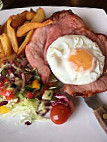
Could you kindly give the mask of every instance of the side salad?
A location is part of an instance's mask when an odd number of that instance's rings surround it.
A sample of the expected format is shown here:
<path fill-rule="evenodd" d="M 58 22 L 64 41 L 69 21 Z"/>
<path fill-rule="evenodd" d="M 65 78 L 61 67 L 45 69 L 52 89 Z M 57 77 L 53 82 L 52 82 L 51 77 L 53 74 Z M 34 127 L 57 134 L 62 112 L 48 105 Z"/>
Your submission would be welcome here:
<path fill-rule="evenodd" d="M 37 72 L 37 70 L 32 68 L 25 57 L 20 57 L 22 58 L 15 58 L 14 60 L 8 61 L 2 64 L 0 68 L 0 116 L 1 118 L 13 116 L 20 116 L 20 122 L 25 124 L 28 125 L 32 124 L 33 121 L 41 120 L 45 120 L 46 119 L 46 115 L 50 110 L 50 117 L 53 122 L 57 124 L 61 124 L 67 121 L 69 117 L 72 113 L 74 108 L 72 101 L 70 101 L 67 97 L 60 93 L 57 79 L 51 79 L 49 83 L 45 86 L 42 82 L 40 77 Z"/>

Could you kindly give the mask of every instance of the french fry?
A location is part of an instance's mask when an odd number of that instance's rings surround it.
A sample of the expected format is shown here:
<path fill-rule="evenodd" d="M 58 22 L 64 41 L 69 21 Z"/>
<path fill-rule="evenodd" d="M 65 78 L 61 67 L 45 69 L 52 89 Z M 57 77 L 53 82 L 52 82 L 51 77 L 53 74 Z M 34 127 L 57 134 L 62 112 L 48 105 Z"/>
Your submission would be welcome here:
<path fill-rule="evenodd" d="M 13 19 L 11 23 L 11 26 L 14 28 L 16 28 L 20 26 L 24 23 L 26 19 L 26 15 L 27 11 L 25 11 L 21 13 L 16 15 Z"/>
<path fill-rule="evenodd" d="M 4 51 L 2 47 L 1 41 L 0 43 L 0 58 L 3 58 L 5 56 Z"/>
<path fill-rule="evenodd" d="M 25 21 L 24 24 L 29 23 L 31 22 L 29 21 Z"/>
<path fill-rule="evenodd" d="M 25 39 L 19 48 L 17 55 L 18 53 L 18 55 L 23 52 L 26 46 L 29 42 L 31 39 L 33 32 L 33 30 L 32 30 L 30 31 L 29 31 Z"/>
<path fill-rule="evenodd" d="M 33 23 L 29 22 L 31 23 L 26 23 L 20 27 L 18 28 L 17 33 L 17 37 L 21 37 L 25 35 L 25 34 L 31 30 L 42 27 L 49 25 L 53 23 L 53 21 L 49 19 L 49 20 L 44 21 L 46 22 L 41 23 L 37 23 L 35 22 L 36 23 L 31 22 Z"/>
<path fill-rule="evenodd" d="M 44 21 L 45 17 L 45 13 L 43 8 L 39 8 L 37 11 L 37 12 L 31 21 L 32 22 L 36 22 L 40 23 Z"/>
<path fill-rule="evenodd" d="M 14 54 L 9 55 L 11 56 L 1 58 L 0 61 L 0 65 L 4 62 L 6 61 L 13 60 L 16 56 L 15 52 Z"/>
<path fill-rule="evenodd" d="M 2 47 L 4 51 L 5 56 L 7 56 L 11 55 L 11 44 L 9 39 L 6 33 L 2 33 L 4 34 L 0 35 L 0 39 L 1 41 Z"/>
<path fill-rule="evenodd" d="M 32 11 L 28 11 L 26 14 L 26 20 L 32 20 L 36 13 L 37 12 Z"/>
<path fill-rule="evenodd" d="M 2 32 L 2 26 L 0 24 L 0 35 Z"/>
<path fill-rule="evenodd" d="M 7 21 L 2 25 L 2 30 L 1 28 L 2 33 L 7 33 Z"/>
<path fill-rule="evenodd" d="M 13 49 L 16 54 L 18 50 L 18 42 L 14 28 L 12 28 L 10 24 L 11 24 L 12 20 L 12 16 L 11 18 L 10 16 L 7 22 L 7 34 L 9 38 Z"/>

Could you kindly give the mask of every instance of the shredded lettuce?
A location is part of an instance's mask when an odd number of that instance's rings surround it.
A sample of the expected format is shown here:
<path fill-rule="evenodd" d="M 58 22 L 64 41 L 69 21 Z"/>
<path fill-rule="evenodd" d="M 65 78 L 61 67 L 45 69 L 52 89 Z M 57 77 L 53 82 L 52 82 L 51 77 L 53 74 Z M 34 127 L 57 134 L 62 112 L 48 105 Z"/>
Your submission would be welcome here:
<path fill-rule="evenodd" d="M 19 123 L 22 123 L 27 121 L 32 122 L 38 120 L 46 120 L 44 119 L 39 115 L 36 113 L 38 110 L 42 112 L 40 113 L 45 113 L 45 111 L 46 111 L 44 102 L 41 102 L 41 104 L 37 98 L 33 99 L 24 98 L 22 101 L 17 104 L 13 105 L 11 103 L 6 105 L 6 106 L 10 111 L 8 113 L 4 114 L 2 114 L 3 117 L 18 116 L 20 116 L 20 120 Z"/>
<path fill-rule="evenodd" d="M 9 64 L 7 62 L 6 64 L 2 64 L 0 68 L 0 74 L 2 71 L 3 70 L 7 68 Z"/>
<path fill-rule="evenodd" d="M 2 102 L 6 100 L 5 97 L 6 96 L 1 96 L 0 94 L 0 102 Z"/>

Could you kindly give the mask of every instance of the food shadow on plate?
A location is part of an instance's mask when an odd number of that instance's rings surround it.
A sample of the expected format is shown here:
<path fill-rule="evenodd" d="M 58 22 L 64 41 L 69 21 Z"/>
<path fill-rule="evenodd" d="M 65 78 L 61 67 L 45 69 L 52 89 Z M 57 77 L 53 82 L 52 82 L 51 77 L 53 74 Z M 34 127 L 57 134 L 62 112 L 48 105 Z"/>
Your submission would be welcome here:
<path fill-rule="evenodd" d="M 74 110 L 73 114 L 77 112 L 75 111 L 78 110 L 78 106 L 80 105 L 80 101 L 82 100 L 79 100 L 83 97 L 78 96 L 80 97 L 77 97 L 73 96 L 75 97 L 68 95 L 68 94 L 63 92 L 63 94 L 67 96 L 68 99 L 72 100 L 72 101 L 74 105 Z"/>

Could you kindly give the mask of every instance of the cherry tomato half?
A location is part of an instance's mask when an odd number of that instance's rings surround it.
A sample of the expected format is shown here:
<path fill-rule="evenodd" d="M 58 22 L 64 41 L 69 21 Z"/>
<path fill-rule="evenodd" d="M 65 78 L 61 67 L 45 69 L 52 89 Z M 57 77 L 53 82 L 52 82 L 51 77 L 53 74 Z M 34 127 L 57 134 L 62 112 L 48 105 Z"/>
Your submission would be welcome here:
<path fill-rule="evenodd" d="M 66 106 L 62 104 L 56 104 L 52 109 L 50 115 L 51 120 L 56 124 L 61 124 L 65 123 L 68 119 L 71 113 L 72 113 L 71 110 L 72 109 L 70 109 Z"/>
<path fill-rule="evenodd" d="M 11 92 L 13 91 L 7 90 L 6 90 L 3 92 L 3 96 L 5 96 L 7 100 L 11 100 L 15 95 Z"/>
<path fill-rule="evenodd" d="M 27 98 L 32 99 L 34 98 L 34 94 L 31 92 L 27 92 L 26 95 Z"/>

